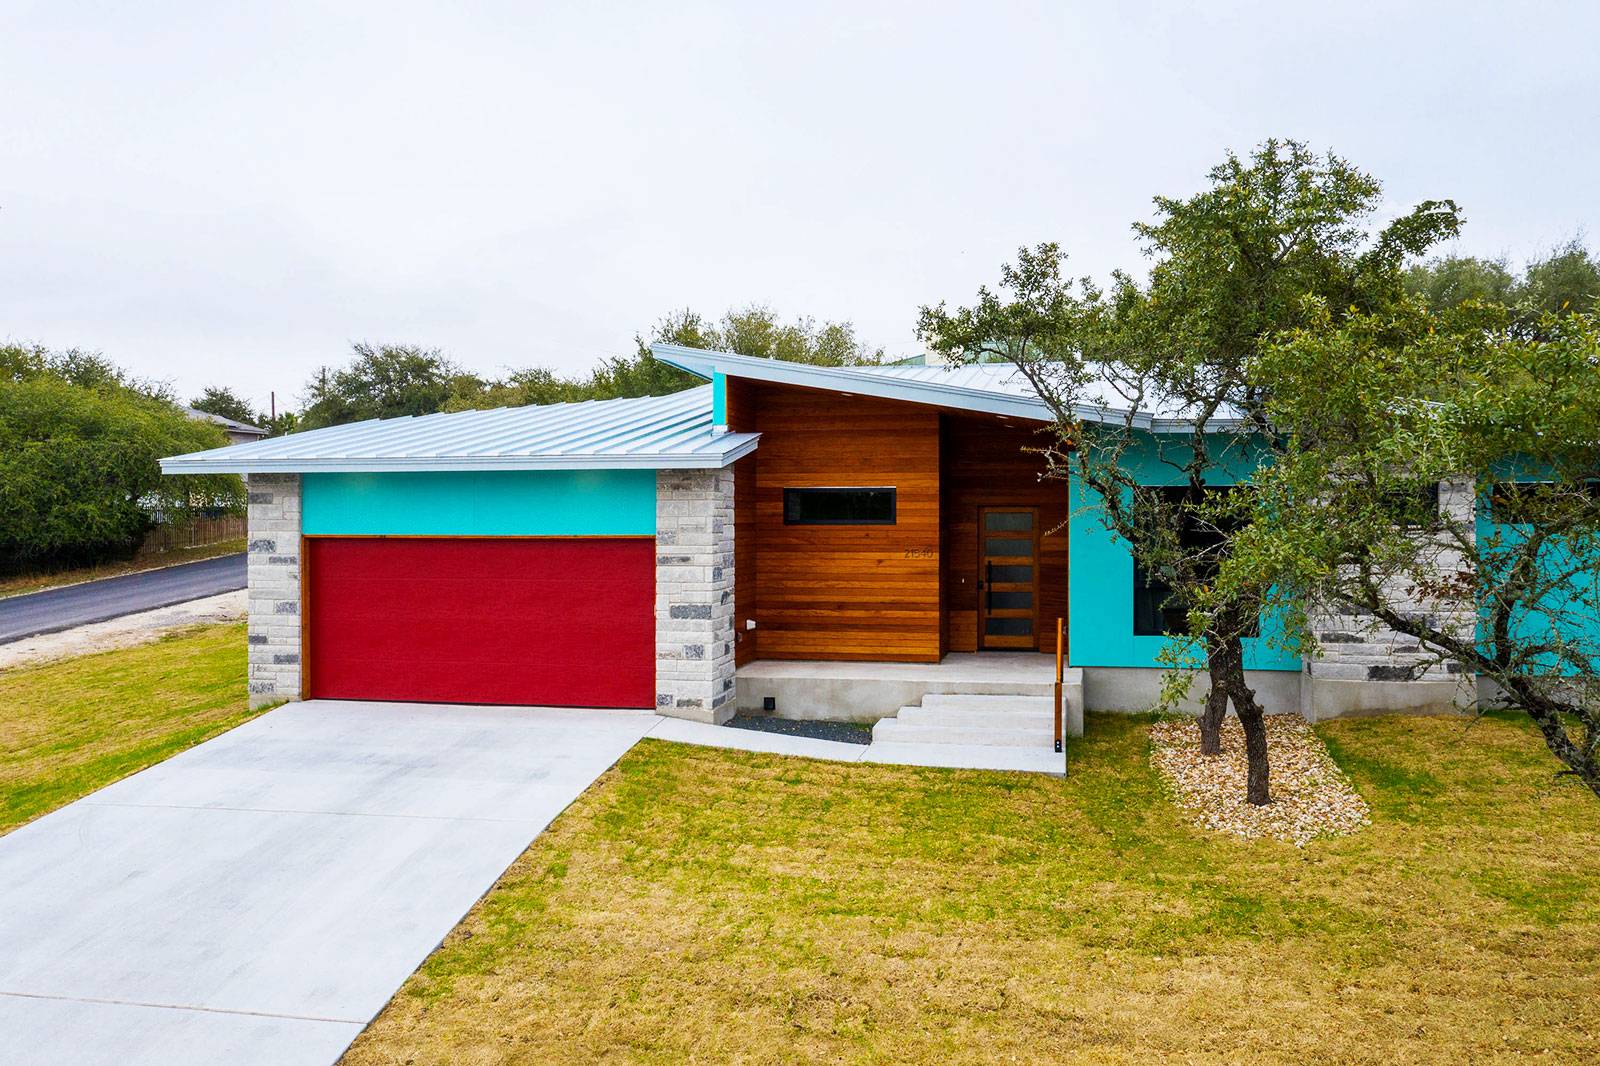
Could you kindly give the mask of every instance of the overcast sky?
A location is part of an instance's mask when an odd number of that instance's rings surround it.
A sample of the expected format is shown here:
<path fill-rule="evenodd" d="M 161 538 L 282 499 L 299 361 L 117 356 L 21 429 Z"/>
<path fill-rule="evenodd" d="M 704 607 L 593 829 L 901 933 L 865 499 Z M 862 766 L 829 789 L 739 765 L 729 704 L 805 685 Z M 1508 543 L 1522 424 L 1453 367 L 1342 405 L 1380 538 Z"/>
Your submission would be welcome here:
<path fill-rule="evenodd" d="M 0 339 L 96 349 L 142 376 L 170 380 L 185 398 L 209 383 L 228 384 L 264 407 L 269 389 L 291 404 L 316 366 L 345 362 L 354 339 L 431 345 L 486 374 L 534 363 L 573 373 L 631 348 L 631 337 L 676 307 L 712 313 L 761 301 L 783 314 L 852 321 L 864 340 L 911 354 L 918 304 L 967 300 L 1022 243 L 1060 240 L 1077 274 L 1140 266 L 1129 223 L 1149 216 L 1151 196 L 1197 192 L 1208 166 L 1273 134 L 1336 150 L 1385 181 L 1388 214 L 1428 197 L 1455 197 L 1470 223 L 1456 250 L 1524 259 L 1581 230 L 1600 237 L 1600 5 L 1589 3 L 1270 3 L 694 4 L 71 2 L 0 0 Z"/>

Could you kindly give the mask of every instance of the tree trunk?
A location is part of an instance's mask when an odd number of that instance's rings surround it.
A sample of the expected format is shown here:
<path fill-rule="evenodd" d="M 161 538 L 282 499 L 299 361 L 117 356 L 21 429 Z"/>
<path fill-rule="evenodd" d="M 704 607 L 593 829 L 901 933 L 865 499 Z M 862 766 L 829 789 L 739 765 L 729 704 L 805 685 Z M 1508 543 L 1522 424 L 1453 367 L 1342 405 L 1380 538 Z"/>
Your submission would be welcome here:
<path fill-rule="evenodd" d="M 1523 707 L 1539 728 L 1551 753 L 1567 768 L 1565 772 L 1575 776 L 1598 797 L 1600 797 L 1600 762 L 1592 749 L 1581 748 L 1568 733 L 1562 718 L 1562 708 L 1556 703 L 1533 692 L 1531 686 L 1524 684 L 1514 694 L 1518 696 Z"/>
<path fill-rule="evenodd" d="M 1244 706 L 1235 705 L 1244 733 L 1248 764 L 1247 801 L 1253 805 L 1265 805 L 1270 803 L 1269 774 L 1267 738 L 1263 712 L 1253 699 L 1247 699 Z"/>
<path fill-rule="evenodd" d="M 1221 731 L 1229 699 L 1224 670 L 1221 665 L 1223 654 L 1220 648 L 1208 648 L 1208 676 L 1211 684 L 1204 707 L 1199 717 L 1200 749 L 1203 756 L 1221 756 Z"/>
<path fill-rule="evenodd" d="M 1232 702 L 1244 733 L 1248 768 L 1247 801 L 1254 805 L 1270 804 L 1269 772 L 1267 742 L 1263 710 L 1245 680 L 1241 639 L 1233 635 L 1224 642 L 1226 650 L 1219 663 L 1227 695 Z"/>

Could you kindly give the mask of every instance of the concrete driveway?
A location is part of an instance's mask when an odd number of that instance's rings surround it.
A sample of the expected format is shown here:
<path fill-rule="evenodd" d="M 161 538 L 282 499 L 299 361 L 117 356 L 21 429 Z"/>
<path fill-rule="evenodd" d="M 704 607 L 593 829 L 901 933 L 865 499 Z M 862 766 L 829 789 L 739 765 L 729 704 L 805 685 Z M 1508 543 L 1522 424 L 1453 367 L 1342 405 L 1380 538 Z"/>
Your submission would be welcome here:
<path fill-rule="evenodd" d="M 542 828 L 659 720 L 647 712 L 454 707 L 314 701 L 284 707 L 0 838 L 0 1063 L 323 1064 L 333 1062 L 408 976 Z"/>

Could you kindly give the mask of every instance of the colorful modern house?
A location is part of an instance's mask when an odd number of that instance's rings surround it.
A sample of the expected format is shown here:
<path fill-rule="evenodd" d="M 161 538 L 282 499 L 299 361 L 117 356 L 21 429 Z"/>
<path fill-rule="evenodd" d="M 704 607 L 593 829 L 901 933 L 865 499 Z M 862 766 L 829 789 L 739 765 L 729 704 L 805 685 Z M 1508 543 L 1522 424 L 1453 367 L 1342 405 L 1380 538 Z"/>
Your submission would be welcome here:
<path fill-rule="evenodd" d="M 873 720 L 946 697 L 1023 699 L 1050 692 L 1060 619 L 1070 709 L 1145 709 L 1155 699 L 1167 637 L 1125 545 L 1104 528 L 1082 486 L 1044 477 L 1045 407 L 1011 365 L 820 367 L 659 345 L 656 356 L 709 382 L 673 396 L 455 413 L 358 423 L 163 460 L 166 473 L 239 472 L 249 479 L 249 684 L 256 703 L 308 697 L 509 704 L 635 707 L 721 723 L 741 708 L 790 716 Z M 1379 692 L 1407 649 L 1375 637 L 1325 671 L 1256 639 L 1249 650 L 1252 681 L 1271 710 L 1301 710 L 1318 684 L 1341 709 L 1451 703 L 1461 679 L 1437 674 L 1397 692 Z M 1138 413 L 1150 441 L 1152 484 L 1172 475 L 1155 457 L 1163 440 L 1189 429 L 1173 412 Z"/>

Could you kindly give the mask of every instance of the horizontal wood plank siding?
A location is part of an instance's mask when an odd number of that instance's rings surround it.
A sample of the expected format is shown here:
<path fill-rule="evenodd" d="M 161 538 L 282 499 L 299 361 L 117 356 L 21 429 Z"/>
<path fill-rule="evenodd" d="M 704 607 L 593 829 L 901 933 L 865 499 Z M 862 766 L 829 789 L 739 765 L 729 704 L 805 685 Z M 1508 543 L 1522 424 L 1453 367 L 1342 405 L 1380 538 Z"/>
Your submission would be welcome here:
<path fill-rule="evenodd" d="M 977 625 L 979 549 L 977 523 L 979 507 L 1037 507 L 1040 515 L 1039 609 L 1036 630 L 1038 651 L 1055 652 L 1055 618 L 1066 617 L 1068 609 L 1068 487 L 1065 481 L 1040 479 L 1045 467 L 1044 457 L 1024 449 L 1043 447 L 1050 439 L 1031 424 L 989 417 L 950 414 L 944 417 L 942 446 L 945 636 L 947 650 L 967 653 L 978 649 Z"/>
<path fill-rule="evenodd" d="M 735 497 L 736 547 L 753 526 L 756 544 L 746 547 L 754 577 L 755 639 L 741 643 L 740 662 L 753 658 L 936 662 L 943 652 L 940 595 L 939 413 L 932 408 L 795 387 L 729 381 L 729 427 L 763 434 L 754 465 L 754 515 L 740 506 L 737 469 Z M 866 526 L 785 525 L 783 518 L 784 487 L 894 486 L 898 514 L 894 525 Z M 750 597 L 743 553 L 736 555 L 736 628 L 743 629 Z"/>

